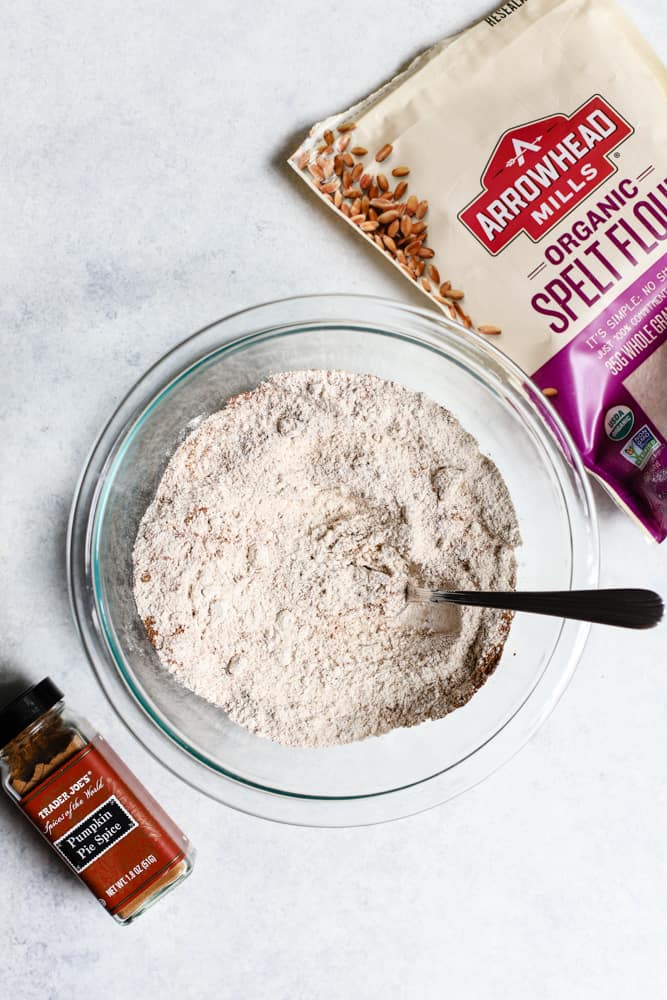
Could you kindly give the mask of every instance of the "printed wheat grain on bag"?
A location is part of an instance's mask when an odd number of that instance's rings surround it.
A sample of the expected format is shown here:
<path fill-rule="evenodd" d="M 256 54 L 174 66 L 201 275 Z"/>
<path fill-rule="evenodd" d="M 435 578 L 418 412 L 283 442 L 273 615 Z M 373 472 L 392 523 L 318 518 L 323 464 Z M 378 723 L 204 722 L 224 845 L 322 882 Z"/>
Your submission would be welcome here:
<path fill-rule="evenodd" d="M 362 103 L 315 126 L 289 162 L 329 206 L 340 214 L 446 314 L 485 335 L 526 370 L 560 413 L 589 468 L 657 541 L 666 538 L 667 527 L 667 71 L 612 0 L 512 0 L 462 34 L 442 42 L 416 59 L 408 70 Z"/>

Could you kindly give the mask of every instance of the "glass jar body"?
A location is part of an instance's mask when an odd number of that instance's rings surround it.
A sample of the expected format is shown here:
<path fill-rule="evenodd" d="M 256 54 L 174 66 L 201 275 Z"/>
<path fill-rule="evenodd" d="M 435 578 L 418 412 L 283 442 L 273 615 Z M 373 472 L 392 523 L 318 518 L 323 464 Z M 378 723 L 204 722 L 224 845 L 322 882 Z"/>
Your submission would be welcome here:
<path fill-rule="evenodd" d="M 70 712 L 61 700 L 21 732 L 0 751 L 0 771 L 3 788 L 106 909 L 121 924 L 130 923 L 191 873 L 194 857 L 189 841 L 93 727 L 85 720 Z"/>

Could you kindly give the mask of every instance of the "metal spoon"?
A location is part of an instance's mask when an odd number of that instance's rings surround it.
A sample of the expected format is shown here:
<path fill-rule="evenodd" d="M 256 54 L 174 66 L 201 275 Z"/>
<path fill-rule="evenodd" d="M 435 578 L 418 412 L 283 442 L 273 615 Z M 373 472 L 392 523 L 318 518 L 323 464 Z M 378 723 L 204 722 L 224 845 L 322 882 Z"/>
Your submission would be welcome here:
<path fill-rule="evenodd" d="M 509 591 L 458 591 L 425 589 L 409 583 L 406 592 L 407 604 L 451 604 L 503 609 L 527 612 L 629 628 L 640 629 L 654 627 L 661 621 L 664 611 L 663 599 L 656 593 L 645 589 L 604 589 L 600 590 L 519 592 Z"/>

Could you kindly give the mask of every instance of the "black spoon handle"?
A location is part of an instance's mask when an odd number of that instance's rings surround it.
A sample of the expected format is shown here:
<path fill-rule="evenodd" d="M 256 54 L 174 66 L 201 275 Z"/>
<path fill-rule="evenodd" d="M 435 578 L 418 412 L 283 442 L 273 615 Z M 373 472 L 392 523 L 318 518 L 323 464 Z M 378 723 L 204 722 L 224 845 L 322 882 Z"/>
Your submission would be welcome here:
<path fill-rule="evenodd" d="M 434 603 L 450 603 L 528 612 L 635 629 L 649 628 L 658 624 L 662 618 L 664 610 L 662 598 L 654 591 L 642 589 L 608 589 L 600 590 L 526 592 L 500 591 L 483 592 L 471 591 L 432 591 L 430 601 Z"/>

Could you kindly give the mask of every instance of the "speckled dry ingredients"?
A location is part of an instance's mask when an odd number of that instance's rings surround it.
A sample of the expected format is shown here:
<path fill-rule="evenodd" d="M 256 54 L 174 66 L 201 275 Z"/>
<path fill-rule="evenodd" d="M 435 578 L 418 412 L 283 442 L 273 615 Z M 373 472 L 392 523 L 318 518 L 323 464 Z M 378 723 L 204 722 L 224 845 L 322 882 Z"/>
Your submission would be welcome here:
<path fill-rule="evenodd" d="M 508 631 L 510 616 L 493 610 L 463 608 L 459 633 L 446 635 L 403 612 L 407 578 L 427 586 L 499 589 L 513 588 L 519 532 L 512 503 L 498 470 L 451 414 L 421 394 L 371 376 L 343 372 L 299 371 L 278 374 L 203 421 L 174 454 L 140 526 L 134 551 L 136 604 L 161 661 L 186 687 L 223 708 L 230 718 L 260 735 L 288 745 L 317 746 L 344 743 L 440 717 L 468 701 L 496 666 Z"/>

